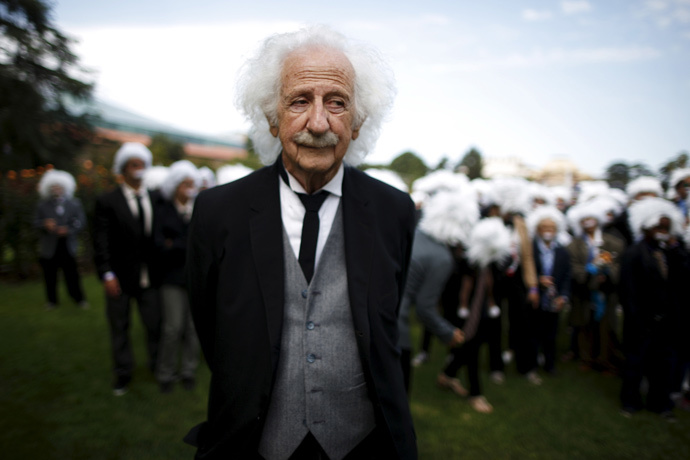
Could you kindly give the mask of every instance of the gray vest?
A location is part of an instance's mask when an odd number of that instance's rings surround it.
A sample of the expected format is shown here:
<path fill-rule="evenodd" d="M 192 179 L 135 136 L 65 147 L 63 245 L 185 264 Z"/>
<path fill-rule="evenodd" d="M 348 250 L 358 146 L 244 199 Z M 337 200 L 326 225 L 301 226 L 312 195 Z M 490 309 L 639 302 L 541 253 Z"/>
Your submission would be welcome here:
<path fill-rule="evenodd" d="M 267 416 L 258 451 L 267 460 L 288 459 L 309 431 L 316 438 L 331 460 L 340 460 L 362 441 L 375 427 L 374 410 L 369 398 L 357 347 L 349 301 L 344 245 L 342 211 L 339 207 L 331 230 L 311 283 L 308 285 L 284 231 L 285 299 L 280 360 Z"/>

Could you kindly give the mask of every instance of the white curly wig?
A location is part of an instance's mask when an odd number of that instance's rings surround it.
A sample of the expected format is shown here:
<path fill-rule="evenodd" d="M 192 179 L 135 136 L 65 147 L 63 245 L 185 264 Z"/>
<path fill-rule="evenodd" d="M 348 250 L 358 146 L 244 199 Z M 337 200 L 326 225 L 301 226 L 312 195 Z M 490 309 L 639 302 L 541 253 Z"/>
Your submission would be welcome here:
<path fill-rule="evenodd" d="M 490 263 L 499 261 L 510 255 L 510 246 L 511 240 L 510 233 L 500 217 L 492 217 L 483 219 L 476 224 L 471 233 L 469 241 L 467 255 L 468 259 L 473 265 L 477 265 L 481 268 L 487 267 Z"/>
<path fill-rule="evenodd" d="M 168 174 L 160 187 L 160 191 L 164 198 L 168 200 L 172 200 L 179 185 L 184 181 L 191 178 L 194 182 L 196 187 L 198 187 L 200 183 L 200 175 L 198 170 L 194 164 L 187 160 L 180 160 L 171 164 L 168 169 Z"/>
<path fill-rule="evenodd" d="M 431 172 L 424 176 L 417 179 L 412 185 L 413 192 L 422 192 L 428 195 L 432 195 L 438 192 L 444 191 L 449 192 L 460 192 L 464 193 L 468 191 L 470 181 L 466 175 L 453 172 L 449 170 L 442 169 Z"/>
<path fill-rule="evenodd" d="M 366 174 L 395 188 L 406 193 L 410 193 L 409 192 L 408 186 L 396 172 L 386 169 L 373 168 L 369 168 L 364 171 Z"/>
<path fill-rule="evenodd" d="M 626 187 L 626 192 L 629 198 L 633 199 L 640 193 L 652 193 L 659 197 L 663 196 L 663 190 L 660 182 L 657 178 L 650 176 L 641 176 L 628 183 Z"/>
<path fill-rule="evenodd" d="M 359 129 L 359 138 L 351 141 L 344 159 L 349 164 L 358 165 L 372 149 L 378 138 L 381 125 L 392 106 L 396 94 L 394 74 L 379 52 L 371 47 L 351 41 L 341 34 L 323 25 L 314 25 L 295 32 L 274 35 L 266 39 L 254 57 L 249 59 L 239 71 L 237 87 L 236 107 L 252 122 L 250 137 L 263 163 L 268 164 L 275 160 L 281 149 L 280 141 L 270 133 L 270 127 L 278 124 L 278 104 L 280 97 L 282 67 L 287 57 L 294 51 L 311 47 L 329 48 L 343 52 L 354 68 L 355 76 L 353 129 Z"/>
<path fill-rule="evenodd" d="M 540 206 L 528 214 L 525 220 L 530 236 L 533 237 L 536 235 L 537 228 L 542 221 L 546 220 L 550 220 L 555 223 L 557 235 L 566 229 L 565 215 L 558 209 L 554 206 L 543 205 L 545 206 Z"/>
<path fill-rule="evenodd" d="M 657 197 L 650 197 L 632 203 L 628 209 L 629 217 L 629 224 L 637 241 L 643 236 L 643 231 L 658 225 L 660 218 L 665 217 L 671 219 L 671 234 L 678 236 L 682 236 L 684 231 L 684 219 L 679 209 L 672 203 L 665 199 Z"/>
<path fill-rule="evenodd" d="M 608 193 L 610 187 L 607 182 L 603 181 L 583 181 L 578 184 L 579 188 L 579 191 L 577 199 L 577 203 L 583 203 L 591 200 L 597 197 Z"/>
<path fill-rule="evenodd" d="M 158 190 L 166 179 L 168 175 L 168 167 L 164 166 L 152 166 L 146 170 L 143 180 L 143 186 L 148 189 L 153 190 Z"/>
<path fill-rule="evenodd" d="M 581 221 L 586 218 L 595 218 L 600 226 L 606 222 L 606 209 L 603 202 L 596 200 L 591 200 L 586 202 L 576 204 L 569 209 L 566 214 L 567 220 L 571 230 L 576 237 L 581 237 L 584 232 L 581 225 Z"/>
<path fill-rule="evenodd" d="M 469 240 L 469 236 L 473 227 L 479 220 L 480 215 L 478 205 L 472 194 L 456 192 L 441 191 L 429 198 L 425 204 L 422 217 L 418 225 L 421 231 L 440 242 L 452 246 L 462 245 L 466 246 Z"/>
<path fill-rule="evenodd" d="M 496 201 L 500 208 L 502 214 L 511 213 L 515 213 L 525 215 L 531 210 L 530 196 L 529 194 L 530 182 L 521 178 L 503 178 L 493 180 L 493 190 Z"/>
<path fill-rule="evenodd" d="M 37 187 L 40 197 L 44 199 L 50 198 L 50 189 L 54 186 L 59 186 L 63 189 L 65 198 L 69 198 L 73 197 L 76 187 L 76 183 L 74 177 L 69 173 L 65 171 L 52 169 L 45 172 L 42 177 Z"/>
<path fill-rule="evenodd" d="M 216 175 L 213 170 L 206 166 L 202 166 L 199 170 L 201 181 L 201 186 L 208 188 L 212 188 L 217 184 Z"/>
<path fill-rule="evenodd" d="M 123 169 L 129 159 L 137 158 L 141 160 L 145 163 L 145 167 L 147 168 L 151 167 L 152 161 L 152 155 L 149 149 L 144 144 L 137 142 L 125 142 L 116 153 L 113 163 L 113 174 L 122 174 Z"/>
<path fill-rule="evenodd" d="M 681 168 L 673 171 L 671 174 L 668 185 L 669 185 L 667 192 L 667 198 L 673 200 L 677 198 L 677 194 L 676 187 L 679 183 L 690 177 L 690 168 Z"/>

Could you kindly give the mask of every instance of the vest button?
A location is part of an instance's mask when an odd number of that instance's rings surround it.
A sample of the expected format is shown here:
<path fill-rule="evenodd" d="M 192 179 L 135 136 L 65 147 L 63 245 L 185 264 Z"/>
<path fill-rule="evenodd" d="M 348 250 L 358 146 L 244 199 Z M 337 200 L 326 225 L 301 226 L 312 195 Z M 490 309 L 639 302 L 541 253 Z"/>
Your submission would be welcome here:
<path fill-rule="evenodd" d="M 304 299 L 305 299 L 309 296 L 308 295 L 307 289 L 303 289 L 305 290 L 302 290 L 301 294 Z"/>
<path fill-rule="evenodd" d="M 308 354 L 307 357 L 307 362 L 310 363 L 314 363 L 316 359 L 316 356 L 313 354 Z"/>
<path fill-rule="evenodd" d="M 315 324 L 311 321 L 310 321 L 306 323 L 306 328 L 309 330 L 313 330 L 315 328 Z"/>

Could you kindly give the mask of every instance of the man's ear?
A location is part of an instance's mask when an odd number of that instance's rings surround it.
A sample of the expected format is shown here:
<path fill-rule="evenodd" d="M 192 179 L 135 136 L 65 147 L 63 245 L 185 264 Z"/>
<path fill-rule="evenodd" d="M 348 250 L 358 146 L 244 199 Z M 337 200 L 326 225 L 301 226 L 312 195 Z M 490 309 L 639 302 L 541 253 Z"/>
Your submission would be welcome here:
<path fill-rule="evenodd" d="M 359 134 L 359 128 L 355 129 L 353 129 L 352 134 L 351 136 L 352 140 L 356 140 L 358 138 Z"/>
<path fill-rule="evenodd" d="M 277 126 L 270 126 L 270 132 L 274 137 L 278 137 L 278 133 L 279 131 Z"/>

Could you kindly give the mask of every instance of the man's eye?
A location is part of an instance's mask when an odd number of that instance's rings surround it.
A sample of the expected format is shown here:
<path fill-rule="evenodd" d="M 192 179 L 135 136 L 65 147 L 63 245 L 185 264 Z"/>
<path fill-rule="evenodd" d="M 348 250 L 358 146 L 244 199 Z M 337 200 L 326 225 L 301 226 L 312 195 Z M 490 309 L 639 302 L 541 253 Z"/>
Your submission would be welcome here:
<path fill-rule="evenodd" d="M 293 101 L 290 105 L 290 109 L 294 111 L 302 111 L 306 110 L 308 103 L 309 102 L 303 99 Z"/>
<path fill-rule="evenodd" d="M 345 102 L 341 100 L 332 100 L 327 102 L 326 106 L 329 111 L 334 113 L 338 113 L 344 111 L 345 109 Z"/>

